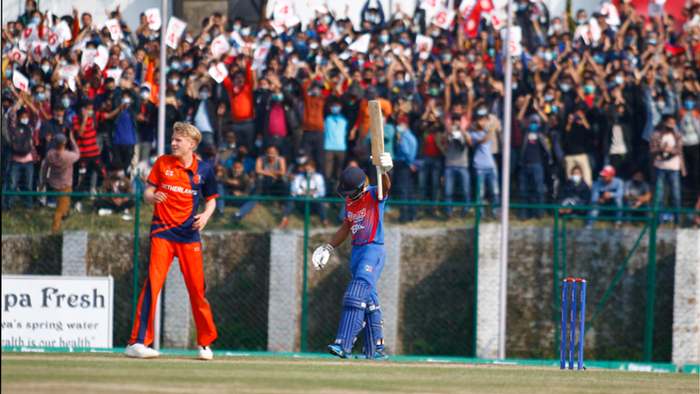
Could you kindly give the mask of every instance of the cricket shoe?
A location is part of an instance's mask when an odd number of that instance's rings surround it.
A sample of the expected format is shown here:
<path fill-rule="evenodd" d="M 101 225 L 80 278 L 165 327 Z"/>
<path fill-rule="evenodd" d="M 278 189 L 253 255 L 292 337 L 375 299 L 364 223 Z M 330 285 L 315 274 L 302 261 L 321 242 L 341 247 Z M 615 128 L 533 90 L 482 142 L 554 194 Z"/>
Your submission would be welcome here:
<path fill-rule="evenodd" d="M 159 352 L 151 348 L 139 343 L 134 343 L 136 344 L 127 345 L 126 349 L 124 354 L 128 357 L 135 358 L 139 358 L 146 359 L 155 358 L 159 356 Z"/>
<path fill-rule="evenodd" d="M 336 344 L 332 344 L 327 347 L 327 352 L 331 354 L 332 355 L 342 358 L 350 358 L 352 357 L 351 353 L 345 353 L 341 348 L 341 346 Z"/>
<path fill-rule="evenodd" d="M 213 359 L 213 353 L 210 347 L 208 346 L 198 346 L 198 359 L 200 360 L 204 360 L 209 361 Z"/>
<path fill-rule="evenodd" d="M 377 360 L 387 360 L 390 358 L 389 357 L 384 348 L 377 348 L 375 354 L 374 359 Z M 359 355 L 358 355 L 354 358 L 359 359 L 367 359 L 367 356 L 363 354 Z"/>

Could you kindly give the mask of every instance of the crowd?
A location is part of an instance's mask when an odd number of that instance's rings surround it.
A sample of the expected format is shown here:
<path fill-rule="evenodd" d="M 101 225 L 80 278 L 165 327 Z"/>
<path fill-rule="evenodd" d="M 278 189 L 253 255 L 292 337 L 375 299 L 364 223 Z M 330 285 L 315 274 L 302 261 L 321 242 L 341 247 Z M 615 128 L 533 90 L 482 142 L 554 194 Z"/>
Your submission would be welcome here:
<path fill-rule="evenodd" d="M 377 176 L 370 162 L 368 100 L 379 100 L 385 117 L 385 147 L 396 163 L 391 175 L 394 200 L 500 201 L 500 174 L 509 170 L 516 201 L 527 203 L 559 202 L 574 213 L 577 205 L 700 207 L 700 2 L 689 0 L 684 11 L 687 21 L 677 21 L 668 14 L 646 19 L 627 1 L 588 16 L 584 11 L 554 17 L 540 1 L 517 0 L 514 20 L 522 34 L 511 75 L 504 76 L 503 43 L 494 18 L 477 16 L 478 28 L 469 27 L 470 9 L 455 1 L 456 18 L 447 26 L 436 21 L 433 10 L 422 5 L 408 13 L 399 7 L 392 13 L 366 2 L 358 25 L 322 6 L 305 29 L 298 23 L 279 23 L 276 15 L 256 26 L 216 13 L 187 29 L 168 51 L 168 63 L 159 64 L 160 31 L 151 29 L 145 14 L 135 31 L 124 21 L 118 8 L 107 13 L 122 30 L 116 37 L 107 26 L 95 26 L 89 13 L 56 16 L 37 9 L 35 0 L 28 0 L 25 13 L 2 27 L 2 190 L 48 190 L 128 193 L 141 189 L 155 160 L 159 73 L 167 73 L 166 112 L 166 153 L 175 121 L 191 121 L 204 135 L 197 154 L 216 168 L 220 195 L 330 196 L 344 165 L 363 167 L 373 184 Z M 511 168 L 500 168 L 503 145 L 504 78 L 512 78 Z M 101 215 L 129 210 L 129 199 L 111 199 L 92 204 Z M 55 49 L 42 44 L 63 21 L 72 31 Z M 71 208 L 81 209 L 83 200 L 59 201 L 54 229 Z M 414 205 L 400 207 L 401 222 L 414 221 L 419 211 Z M 256 201 L 238 202 L 237 222 L 255 207 Z M 97 53 L 108 57 L 103 68 L 84 59 Z M 426 209 L 430 215 L 452 217 L 455 209 Z M 541 217 L 540 210 L 519 210 L 520 218 Z M 10 212 L 17 199 L 3 196 L 3 211 Z M 681 214 L 661 215 L 661 219 L 681 225 Z M 293 202 L 284 209 L 283 227 L 294 209 Z M 35 205 L 33 197 L 23 197 L 25 212 Z M 220 199 L 215 219 L 222 219 L 225 201 Z M 27 77 L 28 86 L 17 86 L 17 74 Z M 319 203 L 318 213 L 327 224 L 326 208 Z M 27 29 L 35 30 L 35 41 L 27 41 Z M 219 53 L 222 39 L 226 51 Z"/>

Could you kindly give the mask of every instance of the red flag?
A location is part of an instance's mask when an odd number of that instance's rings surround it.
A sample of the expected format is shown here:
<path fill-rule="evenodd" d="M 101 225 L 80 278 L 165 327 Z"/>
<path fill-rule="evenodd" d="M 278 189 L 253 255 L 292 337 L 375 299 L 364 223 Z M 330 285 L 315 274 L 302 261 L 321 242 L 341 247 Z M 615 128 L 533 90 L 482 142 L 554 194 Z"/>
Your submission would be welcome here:
<path fill-rule="evenodd" d="M 490 3 L 490 0 L 479 0 L 471 9 L 466 16 L 463 22 L 462 27 L 465 33 L 468 38 L 475 38 L 478 36 L 480 19 L 482 8 L 482 3 Z"/>
<path fill-rule="evenodd" d="M 682 46 L 673 45 L 666 43 L 665 46 L 665 51 L 671 55 L 676 56 L 680 54 L 685 52 L 685 48 L 681 47 Z"/>

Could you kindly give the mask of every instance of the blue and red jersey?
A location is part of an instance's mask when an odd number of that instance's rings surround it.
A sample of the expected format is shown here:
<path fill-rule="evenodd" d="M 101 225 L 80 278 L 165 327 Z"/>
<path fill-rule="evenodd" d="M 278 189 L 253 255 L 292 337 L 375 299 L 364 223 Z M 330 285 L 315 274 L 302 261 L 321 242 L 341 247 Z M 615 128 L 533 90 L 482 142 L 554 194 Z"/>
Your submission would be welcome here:
<path fill-rule="evenodd" d="M 200 242 L 199 231 L 192 229 L 194 218 L 197 214 L 201 195 L 207 201 L 218 197 L 214 171 L 212 167 L 195 158 L 190 166 L 186 168 L 182 166 L 176 156 L 167 155 L 159 157 L 148 177 L 148 183 L 157 188 L 156 192 L 162 192 L 167 194 L 167 199 L 162 203 L 155 204 L 154 214 L 151 227 L 150 236 L 181 243 L 191 243 Z"/>
<path fill-rule="evenodd" d="M 370 186 L 367 191 L 361 198 L 356 201 L 346 200 L 346 214 L 344 220 L 352 223 L 351 229 L 352 243 L 355 246 L 363 245 L 369 243 L 384 244 L 384 234 L 383 229 L 384 211 L 387 195 L 380 201 L 377 196 L 377 186 Z"/>

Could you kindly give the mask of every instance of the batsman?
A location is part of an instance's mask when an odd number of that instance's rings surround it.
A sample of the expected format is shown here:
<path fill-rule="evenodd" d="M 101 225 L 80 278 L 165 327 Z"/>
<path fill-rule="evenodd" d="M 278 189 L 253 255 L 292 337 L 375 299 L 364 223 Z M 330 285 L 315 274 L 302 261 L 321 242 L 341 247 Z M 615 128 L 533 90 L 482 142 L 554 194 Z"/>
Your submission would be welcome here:
<path fill-rule="evenodd" d="M 373 162 L 377 168 L 378 186 L 370 186 L 368 178 L 360 168 L 354 167 L 346 168 L 342 173 L 337 191 L 341 198 L 345 198 L 346 210 L 344 221 L 329 244 L 319 247 L 314 253 L 312 260 L 317 270 L 322 269 L 328 261 L 331 252 L 345 241 L 349 234 L 353 237 L 350 266 L 353 278 L 347 289 L 343 298 L 343 307 L 338 332 L 334 343 L 328 346 L 327 352 L 341 358 L 351 358 L 353 345 L 358 334 L 363 330 L 364 344 L 364 354 L 356 358 L 379 359 L 388 359 L 384 346 L 382 328 L 383 322 L 377 295 L 377 282 L 385 263 L 384 233 L 383 228 L 384 210 L 389 189 L 391 185 L 387 173 L 393 166 L 391 154 L 383 152 L 383 119 L 378 101 L 369 102 Z"/>

